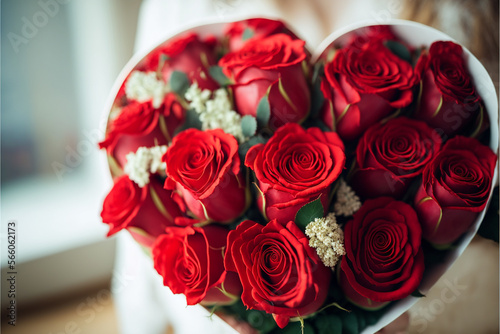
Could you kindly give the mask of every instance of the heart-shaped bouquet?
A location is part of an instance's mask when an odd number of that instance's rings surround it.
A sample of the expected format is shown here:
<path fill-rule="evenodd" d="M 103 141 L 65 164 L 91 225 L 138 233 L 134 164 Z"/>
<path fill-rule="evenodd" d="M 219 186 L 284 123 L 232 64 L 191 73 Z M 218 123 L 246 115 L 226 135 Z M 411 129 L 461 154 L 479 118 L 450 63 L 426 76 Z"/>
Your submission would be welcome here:
<path fill-rule="evenodd" d="M 125 228 L 151 254 L 155 268 L 165 284 L 174 294 L 184 294 L 188 305 L 198 304 L 245 321 L 264 334 L 284 329 L 299 333 L 354 333 L 375 330 L 394 319 L 426 292 L 462 252 L 479 227 L 495 184 L 498 141 L 496 92 L 486 71 L 469 51 L 434 29 L 413 22 L 397 21 L 388 25 L 366 25 L 349 28 L 329 37 L 313 55 L 305 47 L 305 43 L 281 21 L 256 18 L 236 22 L 202 25 L 175 35 L 146 53 L 136 56 L 123 70 L 112 93 L 106 137 L 99 146 L 106 150 L 114 185 L 104 201 L 101 217 L 110 228 L 109 236 Z"/>

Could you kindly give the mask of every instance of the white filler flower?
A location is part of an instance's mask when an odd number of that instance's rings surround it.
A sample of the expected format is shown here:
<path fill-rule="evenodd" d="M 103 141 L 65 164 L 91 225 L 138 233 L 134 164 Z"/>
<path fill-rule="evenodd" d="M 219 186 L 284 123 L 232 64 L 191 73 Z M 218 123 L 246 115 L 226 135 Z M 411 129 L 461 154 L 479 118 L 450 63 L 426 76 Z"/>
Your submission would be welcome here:
<path fill-rule="evenodd" d="M 127 81 L 125 87 L 125 91 L 127 98 L 141 102 L 152 100 L 152 104 L 154 108 L 159 108 L 163 101 L 165 94 L 167 93 L 168 87 L 164 81 L 158 78 L 156 72 L 150 71 L 151 72 L 133 71 Z"/>
<path fill-rule="evenodd" d="M 149 183 L 150 174 L 166 168 L 166 164 L 160 160 L 167 149 L 167 145 L 162 146 L 155 146 L 150 148 L 144 147 L 139 147 L 135 153 L 132 152 L 126 155 L 127 162 L 125 166 L 124 170 L 131 180 L 135 182 L 139 187 L 143 187 Z"/>
<path fill-rule="evenodd" d="M 200 116 L 200 120 L 202 124 L 202 130 L 221 128 L 226 133 L 231 134 L 241 142 L 245 140 L 242 132 L 241 123 L 241 116 L 232 109 L 230 100 L 227 92 L 223 87 L 213 92 L 213 97 L 211 97 L 212 93 L 206 89 L 202 91 L 198 86 L 197 83 L 193 83 L 185 93 L 185 97 L 189 104 L 190 108 L 194 109 Z"/>
<path fill-rule="evenodd" d="M 334 204 L 334 210 L 337 215 L 352 216 L 355 212 L 359 210 L 361 206 L 361 202 L 359 198 L 352 189 L 342 178 L 340 181 L 340 185 L 337 191 L 337 200 Z"/>
<path fill-rule="evenodd" d="M 309 246 L 316 249 L 318 255 L 326 267 L 334 268 L 342 256 L 346 254 L 344 246 L 344 235 L 342 230 L 336 222 L 335 213 L 330 213 L 325 217 L 321 218 L 317 218 L 306 226 L 305 234 L 309 237 Z"/>

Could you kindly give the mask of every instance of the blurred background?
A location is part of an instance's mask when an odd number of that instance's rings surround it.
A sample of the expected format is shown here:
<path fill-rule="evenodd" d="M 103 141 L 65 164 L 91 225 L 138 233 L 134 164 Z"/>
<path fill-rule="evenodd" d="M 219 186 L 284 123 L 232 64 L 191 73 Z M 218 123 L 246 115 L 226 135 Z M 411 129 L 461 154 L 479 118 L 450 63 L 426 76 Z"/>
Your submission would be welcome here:
<path fill-rule="evenodd" d="M 233 15 L 269 15 L 283 18 L 305 39 L 312 51 L 331 31 L 356 21 L 370 19 L 382 23 L 393 18 L 406 18 L 434 26 L 466 45 L 485 65 L 497 86 L 499 53 L 498 1 L 475 0 L 373 0 L 337 1 L 273 0 L 1 0 L 1 197 L 2 329 L 7 333 L 78 333 L 120 333 L 119 319 L 111 295 L 111 284 L 116 253 L 116 240 L 104 238 L 108 228 L 101 223 L 99 215 L 103 199 L 111 185 L 104 157 L 95 145 L 104 135 L 105 103 L 115 78 L 136 50 L 151 43 L 155 37 L 202 19 L 226 19 Z M 494 227 L 495 241 L 477 237 L 465 253 L 426 298 L 412 308 L 410 333 L 498 333 L 498 220 Z M 7 224 L 16 221 L 16 297 L 18 305 L 17 327 L 6 325 L 7 286 L 5 278 L 9 270 L 6 250 Z M 442 297 L 444 289 L 455 292 L 453 302 L 444 303 Z M 147 35 L 153 29 L 157 34 Z"/>
<path fill-rule="evenodd" d="M 2 330 L 18 333 L 66 333 L 65 325 L 74 321 L 87 333 L 117 333 L 117 324 L 113 312 L 107 312 L 102 307 L 111 305 L 109 290 L 115 255 L 116 240 L 105 238 L 107 227 L 99 221 L 100 207 L 111 182 L 96 143 L 103 138 L 104 129 L 101 125 L 104 105 L 114 80 L 133 52 L 140 0 L 75 0 L 71 1 L 31 0 L 6 0 L 1 2 L 1 176 L 2 258 L 2 278 L 6 277 L 7 249 L 6 239 L 7 223 L 12 220 L 17 222 L 16 252 L 18 320 L 17 327 L 5 326 L 6 284 L 2 281 Z M 67 317 L 45 324 L 53 307 Z M 106 288 L 108 292 L 97 304 L 87 298 L 96 298 L 96 292 Z M 100 330 L 92 330 L 84 326 L 93 309 L 97 320 L 88 323 Z M 113 324 L 108 331 L 97 321 L 102 318 Z"/>

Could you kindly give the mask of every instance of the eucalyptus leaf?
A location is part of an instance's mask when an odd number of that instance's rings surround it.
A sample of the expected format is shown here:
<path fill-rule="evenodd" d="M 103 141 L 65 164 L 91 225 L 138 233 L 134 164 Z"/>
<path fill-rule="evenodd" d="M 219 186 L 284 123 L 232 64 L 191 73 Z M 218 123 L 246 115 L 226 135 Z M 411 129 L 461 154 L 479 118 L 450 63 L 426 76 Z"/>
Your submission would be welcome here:
<path fill-rule="evenodd" d="M 241 126 L 244 138 L 245 137 L 249 137 L 253 136 L 256 132 L 257 128 L 257 123 L 256 118 L 250 115 L 247 115 L 241 118 Z"/>
<path fill-rule="evenodd" d="M 190 81 L 186 74 L 184 72 L 178 71 L 173 71 L 170 77 L 169 86 L 170 84 L 170 89 L 174 92 L 183 97 L 186 91 L 189 87 L 190 85 Z"/>
<path fill-rule="evenodd" d="M 242 40 L 245 41 L 253 37 L 254 35 L 254 30 L 249 27 L 246 27 L 243 32 L 242 36 Z"/>
<path fill-rule="evenodd" d="M 231 84 L 231 80 L 223 73 L 222 68 L 222 67 L 216 65 L 209 67 L 209 73 L 212 78 L 221 86 L 223 87 L 227 86 Z"/>
<path fill-rule="evenodd" d="M 268 98 L 267 94 L 263 96 L 258 105 L 256 114 L 258 125 L 261 127 L 265 127 L 268 125 L 270 117 L 270 106 Z"/>

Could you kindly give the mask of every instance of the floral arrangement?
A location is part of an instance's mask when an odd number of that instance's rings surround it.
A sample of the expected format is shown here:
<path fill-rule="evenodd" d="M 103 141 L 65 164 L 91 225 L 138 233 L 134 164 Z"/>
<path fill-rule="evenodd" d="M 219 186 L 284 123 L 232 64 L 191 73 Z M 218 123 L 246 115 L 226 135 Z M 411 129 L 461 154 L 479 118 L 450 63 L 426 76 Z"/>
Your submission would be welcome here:
<path fill-rule="evenodd" d="M 436 41 L 427 48 L 399 38 L 388 25 L 368 26 L 351 33 L 327 49 L 313 64 L 305 43 L 280 21 L 257 18 L 227 24 L 219 36 L 200 36 L 193 32 L 183 33 L 153 49 L 129 74 L 119 90 L 110 113 L 106 136 L 99 146 L 106 150 L 115 185 L 104 200 L 101 218 L 110 228 L 108 236 L 126 228 L 153 258 L 155 269 L 173 293 L 184 294 L 188 305 L 200 304 L 245 320 L 264 334 L 283 329 L 313 333 L 355 333 L 376 322 L 389 303 L 420 294 L 418 287 L 436 255 L 453 246 L 472 225 L 489 202 L 497 156 L 485 143 L 489 141 L 488 116 L 468 69 L 462 46 L 449 41 Z"/>

